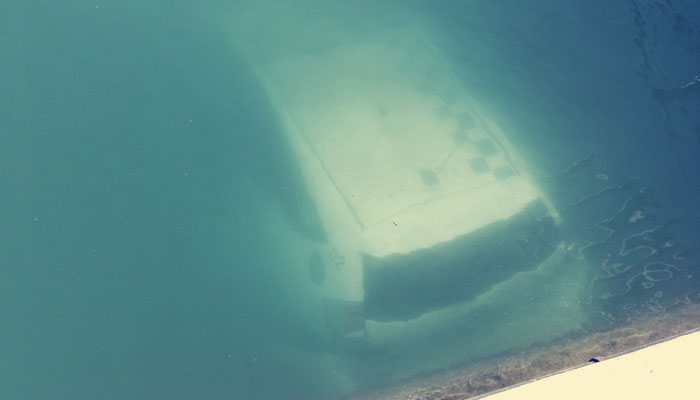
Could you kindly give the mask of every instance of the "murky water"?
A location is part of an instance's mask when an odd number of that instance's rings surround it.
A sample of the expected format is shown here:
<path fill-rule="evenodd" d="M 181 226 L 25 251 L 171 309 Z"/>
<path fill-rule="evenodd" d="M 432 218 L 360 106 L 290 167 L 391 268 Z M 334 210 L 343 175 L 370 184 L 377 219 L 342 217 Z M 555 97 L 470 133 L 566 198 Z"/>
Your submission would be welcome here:
<path fill-rule="evenodd" d="M 700 301 L 700 132 L 700 7 L 693 2 L 589 4 L 499 1 L 392 2 L 388 3 L 215 1 L 191 2 L 76 1 L 61 2 L 0 2 L 0 397 L 16 399 L 331 399 L 566 338 L 621 326 Z"/>

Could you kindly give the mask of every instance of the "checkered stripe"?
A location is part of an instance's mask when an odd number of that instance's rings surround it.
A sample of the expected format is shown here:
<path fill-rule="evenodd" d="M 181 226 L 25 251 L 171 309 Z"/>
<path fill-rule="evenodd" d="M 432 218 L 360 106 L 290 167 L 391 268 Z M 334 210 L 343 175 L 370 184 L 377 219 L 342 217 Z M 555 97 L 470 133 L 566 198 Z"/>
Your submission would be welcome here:
<path fill-rule="evenodd" d="M 413 53 L 407 51 L 408 57 L 398 66 L 398 70 L 409 75 L 415 84 L 414 89 L 431 100 L 437 117 L 445 121 L 454 121 L 449 124 L 455 128 L 447 133 L 455 146 L 456 162 L 462 162 L 465 166 L 464 173 L 476 182 L 484 183 L 504 179 L 517 174 L 516 170 L 510 162 L 502 147 L 493 137 L 469 104 L 464 100 L 462 90 L 450 77 L 449 71 L 443 70 L 441 65 L 437 65 L 427 61 L 423 62 L 417 61 Z M 424 183 L 429 184 L 424 178 Z"/>
<path fill-rule="evenodd" d="M 434 111 L 440 119 L 454 121 L 455 130 L 447 133 L 453 141 L 457 150 L 466 158 L 466 168 L 470 168 L 472 173 L 478 176 L 481 180 L 490 176 L 498 180 L 507 178 L 516 174 L 502 148 L 468 105 L 459 96 L 455 89 L 433 94 L 436 106 Z"/>

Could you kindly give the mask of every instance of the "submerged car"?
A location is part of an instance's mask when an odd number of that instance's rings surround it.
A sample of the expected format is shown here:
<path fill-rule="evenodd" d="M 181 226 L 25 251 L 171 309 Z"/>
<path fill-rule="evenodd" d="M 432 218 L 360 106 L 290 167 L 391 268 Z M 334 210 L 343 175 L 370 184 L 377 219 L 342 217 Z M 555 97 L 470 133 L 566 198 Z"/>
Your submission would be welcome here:
<path fill-rule="evenodd" d="M 309 290 L 318 300 L 324 322 L 332 336 L 348 340 L 372 341 L 367 321 L 378 323 L 411 321 L 427 313 L 467 301 L 524 271 L 533 270 L 553 254 L 559 242 L 557 235 L 558 214 L 528 174 L 525 162 L 496 123 L 463 88 L 449 64 L 417 28 L 405 28 L 293 51 L 286 49 L 250 56 L 258 50 L 253 46 L 243 50 L 279 118 L 281 128 L 296 157 L 323 235 L 306 235 L 300 246 L 304 247 L 303 268 Z"/>

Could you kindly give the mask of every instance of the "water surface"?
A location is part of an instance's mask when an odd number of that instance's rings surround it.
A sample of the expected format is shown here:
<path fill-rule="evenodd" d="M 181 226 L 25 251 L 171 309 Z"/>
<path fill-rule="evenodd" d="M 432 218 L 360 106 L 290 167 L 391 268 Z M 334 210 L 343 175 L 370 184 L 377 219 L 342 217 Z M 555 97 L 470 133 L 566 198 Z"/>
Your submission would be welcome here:
<path fill-rule="evenodd" d="M 381 5 L 301 2 L 296 12 L 264 4 L 246 20 L 260 35 L 249 39 L 242 33 L 239 10 L 251 5 L 235 1 L 178 2 L 55 1 L 0 2 L 0 393 L 0 397 L 18 399 L 333 399 L 369 387 L 381 387 L 408 377 L 571 335 L 603 330 L 699 301 L 700 107 L 700 7 L 688 1 L 587 4 L 499 1 L 396 2 Z M 278 123 L 279 117 L 250 66 L 255 63 L 240 43 L 249 41 L 269 53 L 302 51 L 304 40 L 328 47 L 368 39 L 376 30 L 395 31 L 408 19 L 426 31 L 468 93 L 487 109 L 532 167 L 533 178 L 559 209 L 564 255 L 532 273 L 504 283 L 472 303 L 429 316 L 429 322 L 408 330 L 383 325 L 377 351 L 357 354 L 337 350 L 304 319 L 314 301 L 294 263 L 303 256 L 295 240 L 300 230 L 314 236 L 309 197 L 295 158 Z"/>

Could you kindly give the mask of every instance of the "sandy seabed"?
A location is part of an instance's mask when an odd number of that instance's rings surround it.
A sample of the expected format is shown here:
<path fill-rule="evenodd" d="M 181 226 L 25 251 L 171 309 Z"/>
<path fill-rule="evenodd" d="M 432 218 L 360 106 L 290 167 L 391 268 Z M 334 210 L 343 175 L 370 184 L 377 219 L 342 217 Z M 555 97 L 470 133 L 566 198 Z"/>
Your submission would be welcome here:
<path fill-rule="evenodd" d="M 516 354 L 491 358 L 453 369 L 413 379 L 391 387 L 365 392 L 348 397 L 347 400 L 459 400 L 476 397 L 481 397 L 486 394 L 587 364 L 591 358 L 609 358 L 700 328 L 700 304 L 688 304 L 662 314 L 649 316 L 606 331 L 588 333 L 546 344 L 533 346 Z"/>

